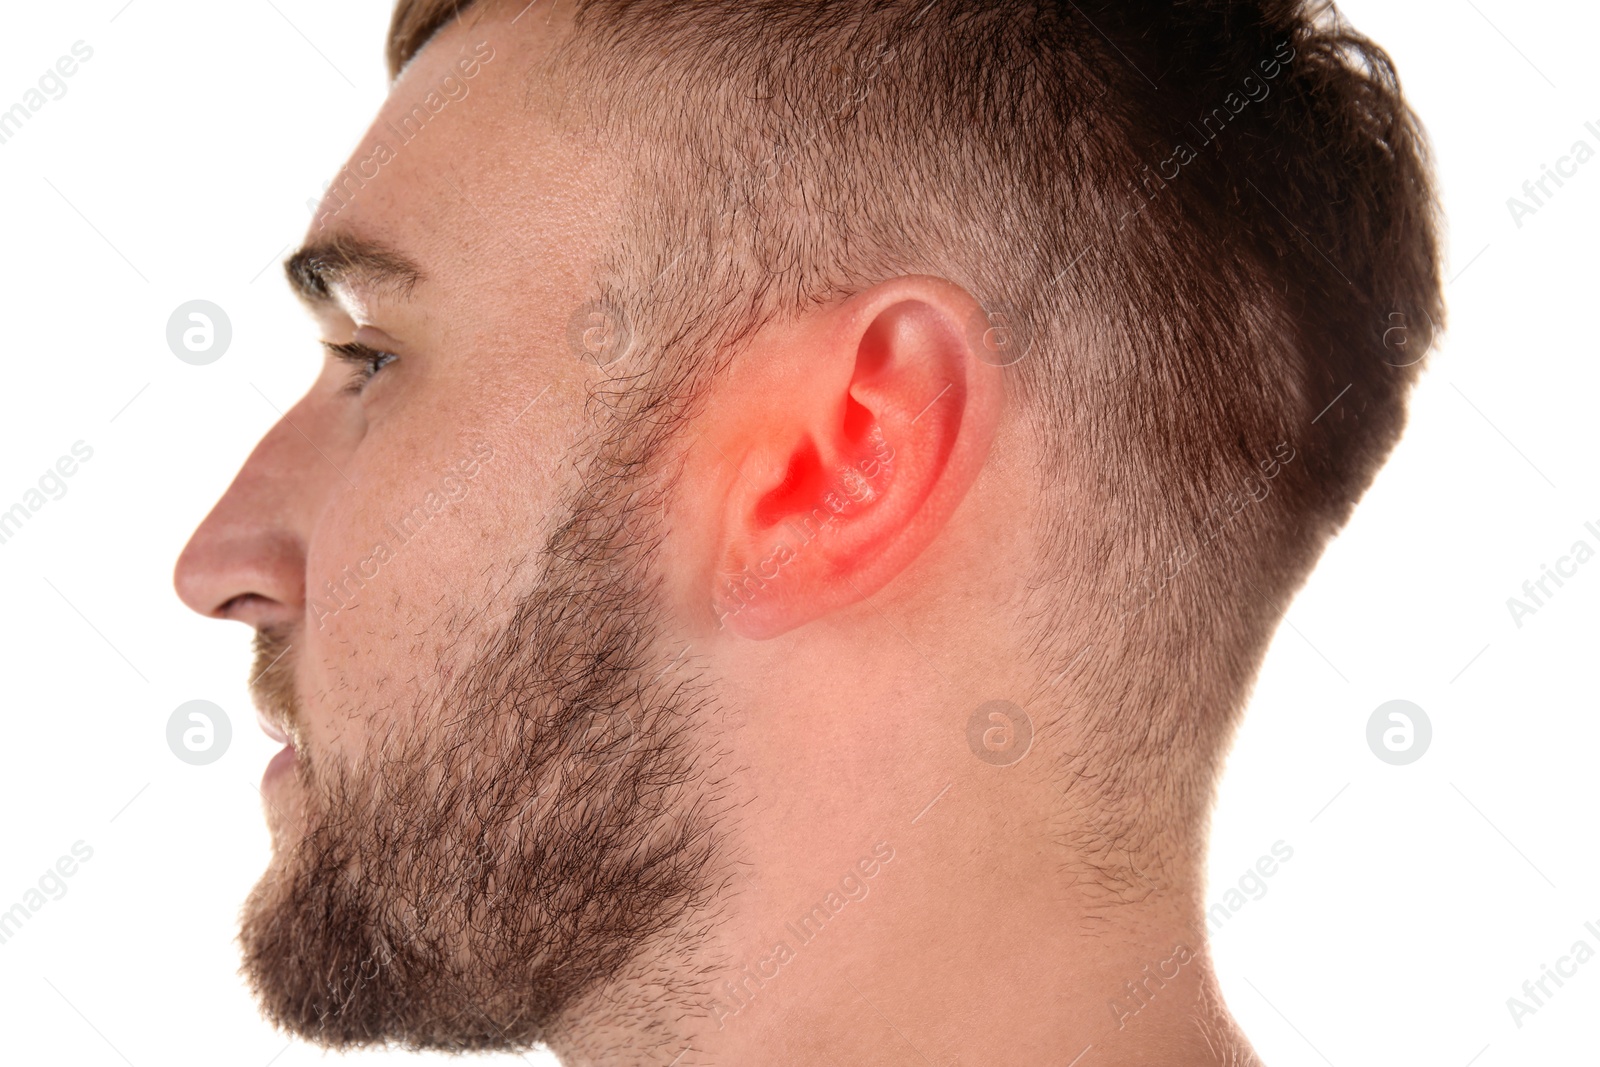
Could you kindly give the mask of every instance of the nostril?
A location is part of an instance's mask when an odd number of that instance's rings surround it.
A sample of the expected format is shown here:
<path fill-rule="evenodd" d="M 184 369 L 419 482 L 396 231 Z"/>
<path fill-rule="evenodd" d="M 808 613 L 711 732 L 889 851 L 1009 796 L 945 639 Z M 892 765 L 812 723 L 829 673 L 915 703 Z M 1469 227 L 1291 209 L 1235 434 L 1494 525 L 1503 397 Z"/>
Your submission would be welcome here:
<path fill-rule="evenodd" d="M 253 529 L 241 521 L 217 520 L 214 514 L 196 533 L 177 561 L 173 581 L 179 599 L 194 612 L 206 618 L 240 621 L 252 625 L 291 623 L 297 620 L 303 607 L 304 583 L 304 557 L 298 537 L 265 521 Z"/>
<path fill-rule="evenodd" d="M 213 613 L 217 618 L 229 618 L 236 609 L 249 600 L 258 599 L 253 593 L 235 595 L 216 608 Z"/>
<path fill-rule="evenodd" d="M 283 624 L 291 611 L 285 604 L 270 597 L 254 592 L 248 592 L 233 596 L 211 612 L 211 617 L 242 622 L 257 628 L 267 626 Z"/>

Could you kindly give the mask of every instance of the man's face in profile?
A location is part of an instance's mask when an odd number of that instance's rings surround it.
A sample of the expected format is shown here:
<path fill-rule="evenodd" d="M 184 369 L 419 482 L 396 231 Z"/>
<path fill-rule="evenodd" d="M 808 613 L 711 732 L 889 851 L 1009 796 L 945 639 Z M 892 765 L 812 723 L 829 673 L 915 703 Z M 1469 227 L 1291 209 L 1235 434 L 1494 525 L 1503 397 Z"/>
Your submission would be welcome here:
<path fill-rule="evenodd" d="M 266 725 L 292 739 L 261 785 L 277 851 L 248 906 L 243 933 L 248 975 L 274 1018 L 333 1043 L 391 1036 L 454 1047 L 543 1038 L 545 1024 L 707 891 L 713 847 L 704 792 L 712 768 L 693 738 L 707 699 L 683 684 L 688 671 L 658 644 L 660 576 L 650 551 L 661 524 L 631 493 L 651 490 L 639 473 L 616 468 L 625 440 L 603 455 L 580 407 L 597 368 L 566 343 L 568 320 L 594 267 L 584 254 L 604 244 L 615 184 L 555 128 L 557 95 L 523 76 L 554 34 L 543 10 L 513 26 L 507 16 L 447 27 L 407 70 L 351 164 L 366 183 L 335 185 L 292 268 L 331 348 L 322 377 L 264 441 L 182 559 L 178 582 L 191 602 L 258 628 L 254 689 Z"/>
<path fill-rule="evenodd" d="M 1291 5 L 1266 5 L 1247 26 L 1208 8 L 1174 30 L 1156 5 L 888 4 L 630 3 L 453 5 L 401 0 L 390 46 L 398 80 L 287 268 L 329 351 L 320 379 L 265 437 L 178 562 L 177 587 L 192 608 L 257 630 L 252 687 L 267 730 L 288 742 L 261 784 L 275 852 L 243 915 L 244 971 L 274 1022 L 319 1044 L 485 1049 L 549 1044 L 570 1063 L 896 1062 L 883 1034 L 949 1062 L 1031 1064 L 1110 1048 L 1102 1063 L 1255 1063 L 1211 973 L 1203 927 L 1205 830 L 1220 760 L 1279 613 L 1398 436 L 1413 370 L 1385 360 L 1371 328 L 1394 305 L 1440 317 L 1427 176 L 1418 132 L 1374 46 Z M 1188 101 L 1215 99 L 1194 145 Z M 1164 72 L 1163 96 L 1146 94 L 1140 64 Z"/>

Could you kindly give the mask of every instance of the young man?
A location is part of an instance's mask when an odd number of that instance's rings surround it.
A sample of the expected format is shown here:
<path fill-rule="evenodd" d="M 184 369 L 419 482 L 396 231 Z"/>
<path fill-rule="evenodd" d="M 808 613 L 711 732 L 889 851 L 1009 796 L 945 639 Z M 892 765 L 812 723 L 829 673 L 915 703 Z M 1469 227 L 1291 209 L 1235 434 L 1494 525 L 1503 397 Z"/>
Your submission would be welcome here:
<path fill-rule="evenodd" d="M 549 1045 L 567 1064 L 1254 1064 L 1221 999 L 1203 938 L 1205 826 L 1220 760 L 1281 611 L 1398 439 L 1426 325 L 1441 322 L 1432 187 L 1421 135 L 1381 50 L 1295 0 L 1083 3 L 703 0 L 400 1 L 391 30 L 392 94 L 328 195 L 288 273 L 330 352 L 322 376 L 258 447 L 178 562 L 177 588 L 192 608 L 257 630 L 256 693 L 265 728 L 287 743 L 262 783 L 276 854 L 244 913 L 245 969 L 270 1019 L 317 1043 L 483 1049 Z"/>

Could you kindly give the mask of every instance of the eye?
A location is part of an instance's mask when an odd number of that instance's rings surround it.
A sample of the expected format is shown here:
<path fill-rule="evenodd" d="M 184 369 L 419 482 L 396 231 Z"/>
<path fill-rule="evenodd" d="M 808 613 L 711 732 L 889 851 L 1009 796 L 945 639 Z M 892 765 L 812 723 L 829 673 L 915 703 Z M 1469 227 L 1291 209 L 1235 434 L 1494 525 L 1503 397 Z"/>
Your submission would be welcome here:
<path fill-rule="evenodd" d="M 398 358 L 394 354 L 378 350 L 363 344 L 353 342 L 340 344 L 322 342 L 327 351 L 351 367 L 351 376 L 342 391 L 353 395 L 361 393 L 368 382 L 384 367 Z"/>

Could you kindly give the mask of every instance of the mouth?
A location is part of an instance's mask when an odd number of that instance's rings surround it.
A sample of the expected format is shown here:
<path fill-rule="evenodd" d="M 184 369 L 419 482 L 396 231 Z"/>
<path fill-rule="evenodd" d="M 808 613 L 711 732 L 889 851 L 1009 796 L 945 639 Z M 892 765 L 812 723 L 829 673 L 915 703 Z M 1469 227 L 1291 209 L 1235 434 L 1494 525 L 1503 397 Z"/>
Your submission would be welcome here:
<path fill-rule="evenodd" d="M 287 745 L 269 761 L 263 775 L 262 782 L 263 789 L 270 783 L 290 773 L 296 761 L 296 754 L 292 745 Z"/>
<path fill-rule="evenodd" d="M 269 762 L 264 772 L 261 785 L 263 789 L 271 782 L 290 773 L 296 760 L 295 750 L 287 732 L 274 721 L 258 710 L 257 715 L 258 722 L 262 729 L 270 738 L 285 745 Z"/>
<path fill-rule="evenodd" d="M 290 744 L 290 739 L 286 731 L 279 726 L 276 722 L 258 710 L 257 715 L 258 723 L 263 731 L 270 738 L 282 744 Z"/>

